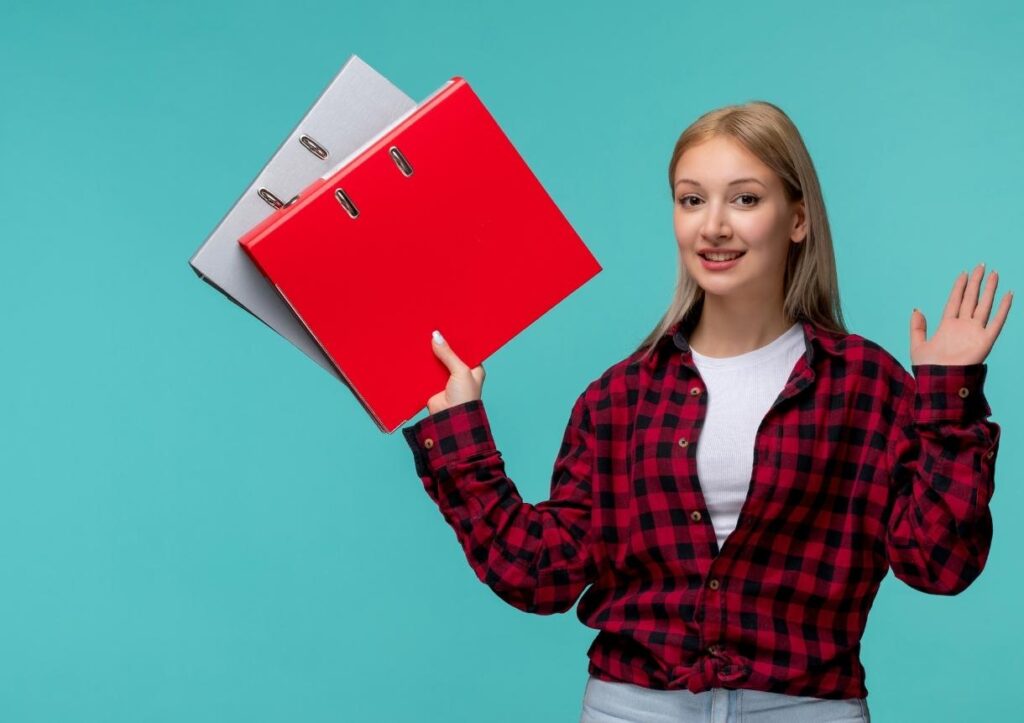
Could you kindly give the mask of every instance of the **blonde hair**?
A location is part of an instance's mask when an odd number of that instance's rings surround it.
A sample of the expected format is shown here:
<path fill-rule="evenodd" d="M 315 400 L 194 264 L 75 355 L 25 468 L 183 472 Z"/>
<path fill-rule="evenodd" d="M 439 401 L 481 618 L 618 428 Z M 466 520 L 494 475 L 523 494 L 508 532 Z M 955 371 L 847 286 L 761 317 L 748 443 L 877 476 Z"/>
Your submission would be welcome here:
<path fill-rule="evenodd" d="M 828 219 L 816 171 L 798 130 L 788 116 L 777 105 L 764 101 L 752 101 L 744 104 L 727 106 L 710 111 L 701 116 L 682 133 L 676 143 L 668 167 L 669 190 L 674 204 L 675 192 L 673 183 L 676 166 L 685 150 L 717 136 L 726 136 L 739 142 L 778 175 L 789 201 L 804 200 L 809 231 L 803 242 L 790 244 L 784 279 L 784 313 L 791 322 L 806 319 L 829 330 L 847 334 L 841 308 L 834 252 Z M 633 353 L 644 351 L 643 358 L 647 358 L 668 330 L 701 304 L 705 292 L 687 272 L 680 256 L 678 263 L 678 278 L 672 302 L 662 318 Z"/>

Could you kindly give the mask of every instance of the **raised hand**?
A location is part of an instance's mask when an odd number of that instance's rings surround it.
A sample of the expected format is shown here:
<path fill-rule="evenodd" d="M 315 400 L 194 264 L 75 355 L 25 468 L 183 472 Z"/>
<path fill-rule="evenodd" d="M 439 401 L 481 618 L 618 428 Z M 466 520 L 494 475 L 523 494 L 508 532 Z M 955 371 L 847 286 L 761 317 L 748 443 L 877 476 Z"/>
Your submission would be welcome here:
<path fill-rule="evenodd" d="M 984 264 L 979 264 L 972 273 L 962 272 L 955 281 L 938 327 L 930 339 L 926 340 L 926 320 L 923 313 L 915 309 L 911 317 L 911 364 L 964 365 L 980 363 L 986 358 L 1002 328 L 1008 313 L 1013 295 L 1012 291 L 1003 295 L 995 317 L 989 322 L 998 276 L 994 270 L 990 273 L 988 283 L 979 302 L 979 291 L 984 273 Z"/>
<path fill-rule="evenodd" d="M 485 372 L 482 365 L 470 369 L 455 353 L 439 333 L 435 330 L 431 346 L 435 354 L 448 368 L 450 376 L 445 389 L 430 397 L 427 404 L 428 412 L 432 414 L 462 403 L 481 398 L 482 388 L 485 377 Z"/>

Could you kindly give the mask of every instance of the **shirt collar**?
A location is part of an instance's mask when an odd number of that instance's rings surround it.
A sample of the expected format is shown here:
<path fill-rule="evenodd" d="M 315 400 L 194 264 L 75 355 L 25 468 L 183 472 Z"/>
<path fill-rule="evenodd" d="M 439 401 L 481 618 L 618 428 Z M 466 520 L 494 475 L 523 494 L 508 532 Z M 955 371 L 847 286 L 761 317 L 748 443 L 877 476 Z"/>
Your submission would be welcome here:
<path fill-rule="evenodd" d="M 799 322 L 802 327 L 808 364 L 814 364 L 816 349 L 831 355 L 841 355 L 837 345 L 839 338 L 825 329 L 806 318 L 800 318 Z M 700 317 L 700 307 L 703 305 L 699 303 L 691 309 L 689 314 L 671 326 L 667 332 L 660 338 L 657 344 L 665 349 L 687 353 L 691 351 L 688 340 Z"/>

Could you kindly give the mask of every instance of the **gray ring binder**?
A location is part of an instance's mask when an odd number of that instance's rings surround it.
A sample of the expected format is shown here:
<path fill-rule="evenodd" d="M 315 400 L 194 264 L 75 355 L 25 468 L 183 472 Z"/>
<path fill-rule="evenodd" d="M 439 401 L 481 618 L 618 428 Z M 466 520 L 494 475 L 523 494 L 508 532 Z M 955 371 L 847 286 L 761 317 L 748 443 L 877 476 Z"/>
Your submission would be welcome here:
<path fill-rule="evenodd" d="M 267 218 L 324 173 L 333 160 L 343 158 L 357 151 L 386 128 L 411 112 L 418 104 L 359 57 L 352 55 L 294 127 L 255 178 L 242 187 L 240 196 L 189 260 L 190 266 L 199 277 L 275 330 L 334 377 L 348 384 L 301 321 L 238 245 L 238 239 L 251 228 Z M 318 150 L 329 157 L 323 159 Z"/>

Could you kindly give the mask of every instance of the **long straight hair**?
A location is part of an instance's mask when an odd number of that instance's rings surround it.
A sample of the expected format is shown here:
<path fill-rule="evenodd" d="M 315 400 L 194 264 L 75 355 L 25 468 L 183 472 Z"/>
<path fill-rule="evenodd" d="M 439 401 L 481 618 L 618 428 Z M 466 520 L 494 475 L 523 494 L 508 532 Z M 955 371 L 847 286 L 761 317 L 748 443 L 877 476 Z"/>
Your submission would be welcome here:
<path fill-rule="evenodd" d="M 826 211 L 817 175 L 812 161 L 798 130 L 788 116 L 777 105 L 764 101 L 752 101 L 744 104 L 727 106 L 707 112 L 687 128 L 677 140 L 668 167 L 670 197 L 675 203 L 674 175 L 677 163 L 686 149 L 716 137 L 725 136 L 739 142 L 778 175 L 789 202 L 804 199 L 808 223 L 808 233 L 803 242 L 790 244 L 784 279 L 784 312 L 790 323 L 804 318 L 824 328 L 844 334 L 848 333 L 842 315 L 833 245 Z M 633 353 L 642 352 L 645 360 L 653 351 L 657 342 L 671 327 L 698 307 L 703 300 L 704 291 L 688 273 L 680 255 L 678 259 L 678 276 L 672 302 L 660 321 Z"/>

